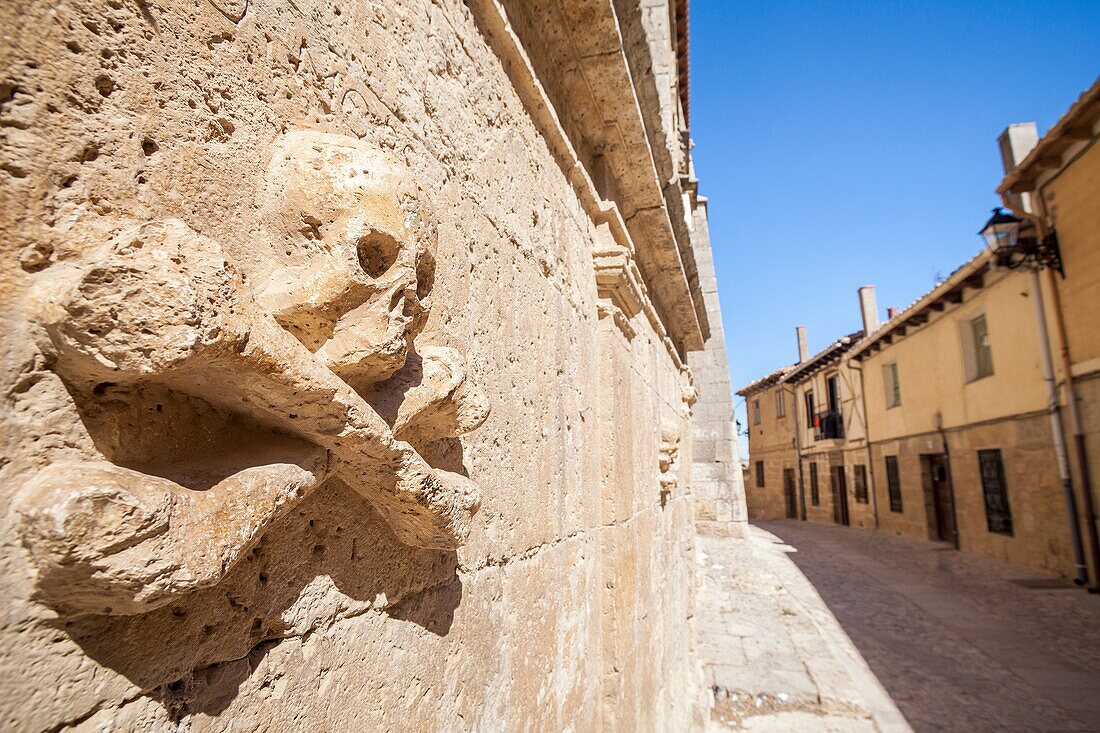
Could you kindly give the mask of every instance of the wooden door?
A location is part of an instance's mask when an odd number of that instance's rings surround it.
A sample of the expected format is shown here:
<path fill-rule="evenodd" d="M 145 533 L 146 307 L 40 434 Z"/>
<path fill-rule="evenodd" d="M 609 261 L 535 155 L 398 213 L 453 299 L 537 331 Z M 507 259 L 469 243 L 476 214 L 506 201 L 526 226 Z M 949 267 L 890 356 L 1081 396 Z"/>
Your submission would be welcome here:
<path fill-rule="evenodd" d="M 936 528 L 936 538 L 942 541 L 953 541 L 954 522 L 946 473 L 946 462 L 943 454 L 928 456 L 928 468 L 930 479 Z"/>
<path fill-rule="evenodd" d="M 831 487 L 833 502 L 834 523 L 841 524 L 847 526 L 850 524 L 849 512 L 846 481 L 846 477 L 843 466 L 831 466 Z"/>
<path fill-rule="evenodd" d="M 786 468 L 783 473 L 784 481 L 784 493 L 786 504 L 786 517 L 789 519 L 794 519 L 798 517 L 794 469 L 790 468 Z"/>

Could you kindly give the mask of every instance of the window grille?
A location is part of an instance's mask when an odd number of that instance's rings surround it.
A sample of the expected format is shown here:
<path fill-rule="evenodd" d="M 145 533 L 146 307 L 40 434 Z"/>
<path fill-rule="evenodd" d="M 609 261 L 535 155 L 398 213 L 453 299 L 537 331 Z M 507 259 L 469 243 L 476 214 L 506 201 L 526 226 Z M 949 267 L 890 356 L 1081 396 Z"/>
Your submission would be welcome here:
<path fill-rule="evenodd" d="M 756 486 L 761 488 L 765 487 L 764 462 L 762 461 L 756 461 L 755 465 L 756 479 Z"/>
<path fill-rule="evenodd" d="M 978 451 L 979 466 L 987 520 L 988 532 L 1013 536 L 1012 518 L 1005 478 L 1001 452 L 998 448 Z"/>
<path fill-rule="evenodd" d="M 890 511 L 899 513 L 903 512 L 903 508 L 898 464 L 898 460 L 896 456 L 887 456 L 885 460 L 889 495 Z"/>
<path fill-rule="evenodd" d="M 868 503 L 869 499 L 868 494 L 866 466 L 861 464 L 855 464 L 853 472 L 853 479 L 855 500 L 859 503 Z"/>
<path fill-rule="evenodd" d="M 811 462 L 810 465 L 811 501 L 812 505 L 817 506 L 820 504 L 818 473 L 818 467 L 816 462 Z"/>

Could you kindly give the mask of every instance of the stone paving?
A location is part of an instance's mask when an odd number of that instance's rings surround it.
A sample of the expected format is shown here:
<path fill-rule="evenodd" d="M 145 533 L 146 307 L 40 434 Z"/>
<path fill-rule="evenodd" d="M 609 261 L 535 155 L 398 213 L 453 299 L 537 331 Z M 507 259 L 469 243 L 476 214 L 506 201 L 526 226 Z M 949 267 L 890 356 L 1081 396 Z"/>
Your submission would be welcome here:
<path fill-rule="evenodd" d="M 770 531 L 794 549 L 788 556 L 814 587 L 917 733 L 929 731 L 1100 731 L 1100 598 L 1068 584 L 1015 567 L 956 552 L 947 545 L 908 540 L 865 530 L 792 521 L 761 522 L 755 531 Z"/>
<path fill-rule="evenodd" d="M 772 534 L 750 526 L 748 540 L 699 536 L 697 550 L 701 582 L 696 621 L 699 649 L 713 701 L 708 730 L 778 731 L 903 732 L 911 730 L 817 593 L 785 553 L 789 548 Z"/>

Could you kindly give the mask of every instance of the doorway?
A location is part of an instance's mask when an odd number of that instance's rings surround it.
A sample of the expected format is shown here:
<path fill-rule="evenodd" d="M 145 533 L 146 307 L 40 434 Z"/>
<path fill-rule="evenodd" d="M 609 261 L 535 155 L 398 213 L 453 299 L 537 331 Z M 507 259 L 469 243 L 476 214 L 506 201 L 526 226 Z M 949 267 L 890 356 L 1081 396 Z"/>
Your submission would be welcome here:
<path fill-rule="evenodd" d="M 833 508 L 834 522 L 846 526 L 850 523 L 845 470 L 843 465 L 831 467 L 831 489 L 833 501 Z"/>
<path fill-rule="evenodd" d="M 951 504 L 950 490 L 947 479 L 946 460 L 944 454 L 932 454 L 921 456 L 926 496 L 926 506 L 929 510 L 929 534 L 932 539 L 953 543 L 954 519 Z"/>
<path fill-rule="evenodd" d="M 791 519 L 797 518 L 797 504 L 795 482 L 795 473 L 793 468 L 785 468 L 783 472 L 783 477 L 784 493 L 786 505 L 786 518 Z"/>

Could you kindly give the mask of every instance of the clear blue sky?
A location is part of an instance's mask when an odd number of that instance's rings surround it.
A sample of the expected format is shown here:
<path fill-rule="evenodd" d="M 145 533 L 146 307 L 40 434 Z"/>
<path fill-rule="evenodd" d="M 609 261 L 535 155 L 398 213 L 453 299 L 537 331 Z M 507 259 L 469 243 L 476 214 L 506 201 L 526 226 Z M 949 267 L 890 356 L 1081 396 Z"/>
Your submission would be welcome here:
<path fill-rule="evenodd" d="M 811 353 L 861 326 L 856 291 L 863 284 L 877 285 L 879 307 L 905 306 L 978 251 L 982 245 L 976 233 L 998 201 L 994 191 L 1002 176 L 996 138 L 1010 122 L 1035 121 L 1043 134 L 1100 74 L 1100 0 L 1025 2 L 802 2 L 695 0 L 691 3 L 691 124 L 700 192 L 710 198 L 710 223 L 734 389 L 796 359 L 794 327 L 807 325 Z"/>

